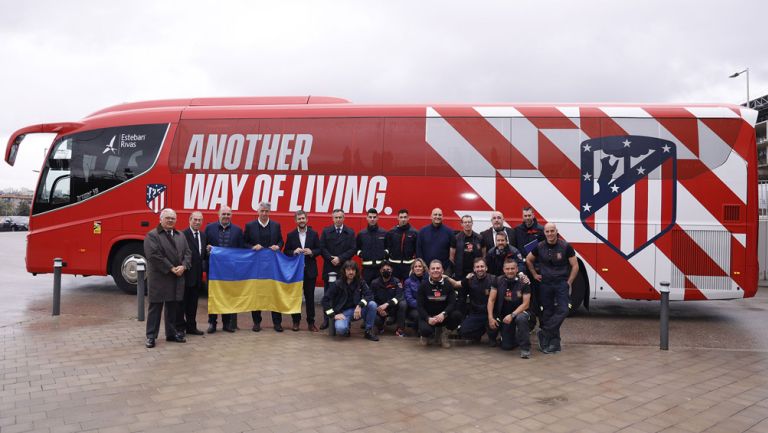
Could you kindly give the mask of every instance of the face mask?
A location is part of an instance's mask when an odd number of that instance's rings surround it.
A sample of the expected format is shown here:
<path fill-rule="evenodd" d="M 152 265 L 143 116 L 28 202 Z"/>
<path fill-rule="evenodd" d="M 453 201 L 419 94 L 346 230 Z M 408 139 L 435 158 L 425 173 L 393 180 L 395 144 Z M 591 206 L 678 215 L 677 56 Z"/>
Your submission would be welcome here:
<path fill-rule="evenodd" d="M 392 274 L 392 272 L 390 271 L 385 271 L 387 270 L 381 272 L 382 276 L 382 277 L 386 278 L 390 278 Z"/>

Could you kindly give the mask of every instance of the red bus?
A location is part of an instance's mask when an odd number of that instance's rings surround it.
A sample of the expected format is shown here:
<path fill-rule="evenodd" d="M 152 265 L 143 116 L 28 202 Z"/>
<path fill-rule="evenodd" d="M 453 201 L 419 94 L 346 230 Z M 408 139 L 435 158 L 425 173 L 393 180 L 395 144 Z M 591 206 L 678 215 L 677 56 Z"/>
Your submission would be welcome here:
<path fill-rule="evenodd" d="M 671 299 L 688 300 L 753 297 L 757 288 L 757 186 L 755 132 L 756 111 L 730 105 L 511 104 L 479 105 L 359 105 L 333 97 L 250 97 L 165 100 L 124 104 L 103 109 L 79 121 L 36 125 L 17 130 L 9 140 L 5 158 L 12 166 L 23 138 L 31 133 L 57 132 L 41 171 L 32 208 L 26 258 L 29 273 L 50 273 L 54 256 L 67 261 L 66 273 L 112 276 L 119 288 L 135 291 L 135 260 L 141 256 L 143 235 L 158 223 L 158 212 L 166 206 L 177 210 L 182 226 L 192 210 L 203 210 L 206 222 L 216 221 L 216 211 L 223 203 L 232 206 L 235 223 L 241 226 L 255 217 L 259 201 L 270 201 L 274 218 L 287 227 L 293 227 L 293 211 L 304 208 L 316 230 L 331 223 L 330 213 L 335 207 L 346 210 L 351 228 L 363 229 L 365 212 L 370 206 L 380 211 L 382 228 L 394 226 L 398 208 L 409 208 L 414 228 L 429 224 L 431 208 L 442 207 L 448 225 L 458 229 L 460 215 L 473 215 L 477 232 L 489 225 L 491 210 L 503 211 L 508 226 L 519 225 L 523 206 L 533 206 L 540 223 L 555 222 L 561 235 L 575 247 L 581 269 L 573 292 L 574 304 L 601 298 L 658 299 L 661 281 L 671 282 Z"/>

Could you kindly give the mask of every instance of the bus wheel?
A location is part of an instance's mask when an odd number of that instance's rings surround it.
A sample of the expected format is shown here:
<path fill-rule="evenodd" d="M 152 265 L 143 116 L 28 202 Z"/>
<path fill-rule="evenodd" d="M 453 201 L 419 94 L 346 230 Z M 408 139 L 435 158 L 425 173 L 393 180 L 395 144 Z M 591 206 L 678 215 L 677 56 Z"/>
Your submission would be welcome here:
<path fill-rule="evenodd" d="M 571 289 L 570 304 L 569 315 L 573 315 L 577 312 L 584 301 L 587 292 L 587 288 L 586 279 L 585 275 L 580 271 L 577 276 L 572 285 Z"/>
<path fill-rule="evenodd" d="M 137 242 L 133 242 L 121 246 L 114 255 L 110 267 L 110 273 L 118 287 L 125 292 L 131 294 L 136 294 L 137 288 L 137 262 L 141 259 L 145 259 L 142 244 Z"/>

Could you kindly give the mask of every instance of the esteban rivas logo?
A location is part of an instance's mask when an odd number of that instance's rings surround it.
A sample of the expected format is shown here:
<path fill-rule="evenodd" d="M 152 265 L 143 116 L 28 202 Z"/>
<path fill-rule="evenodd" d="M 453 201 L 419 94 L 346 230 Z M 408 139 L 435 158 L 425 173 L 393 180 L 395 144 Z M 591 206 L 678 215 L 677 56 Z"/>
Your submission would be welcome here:
<path fill-rule="evenodd" d="M 108 144 L 103 151 L 102 154 L 105 154 L 109 152 L 112 154 L 117 154 L 117 150 L 114 146 L 114 142 L 115 142 L 117 136 L 116 135 L 112 137 L 112 138 Z"/>
<path fill-rule="evenodd" d="M 581 143 L 580 217 L 584 226 L 595 235 L 625 258 L 630 258 L 672 228 L 675 222 L 676 186 L 676 147 L 673 142 L 652 137 L 627 135 L 594 138 Z"/>

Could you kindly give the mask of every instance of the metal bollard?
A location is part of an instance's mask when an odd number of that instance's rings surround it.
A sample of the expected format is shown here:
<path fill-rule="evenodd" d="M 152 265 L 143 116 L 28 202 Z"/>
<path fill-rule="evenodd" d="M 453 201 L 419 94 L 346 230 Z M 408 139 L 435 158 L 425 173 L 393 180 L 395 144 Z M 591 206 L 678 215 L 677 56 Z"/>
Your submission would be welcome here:
<path fill-rule="evenodd" d="M 668 350 L 669 346 L 669 290 L 670 282 L 664 281 L 660 283 L 661 287 L 660 291 L 661 295 L 660 324 L 660 350 Z"/>
<path fill-rule="evenodd" d="M 334 336 L 336 335 L 335 323 L 335 319 L 331 316 L 329 319 L 329 325 L 328 330 L 329 336 L 333 337 Z M 337 278 L 337 273 L 335 272 L 329 272 L 328 275 L 328 281 L 329 285 L 334 284 Z M 351 329 L 351 322 L 350 324 L 350 331 Z M 325 312 L 322 313 L 325 314 Z"/>
<path fill-rule="evenodd" d="M 54 276 L 53 297 L 52 316 L 59 316 L 60 314 L 61 284 L 61 278 L 62 268 L 65 264 L 61 258 L 54 258 Z"/>
<path fill-rule="evenodd" d="M 136 264 L 137 274 L 137 315 L 138 321 L 145 321 L 145 303 L 146 283 L 145 279 L 146 263 L 144 260 L 137 260 Z"/>

